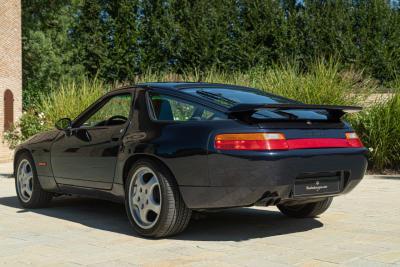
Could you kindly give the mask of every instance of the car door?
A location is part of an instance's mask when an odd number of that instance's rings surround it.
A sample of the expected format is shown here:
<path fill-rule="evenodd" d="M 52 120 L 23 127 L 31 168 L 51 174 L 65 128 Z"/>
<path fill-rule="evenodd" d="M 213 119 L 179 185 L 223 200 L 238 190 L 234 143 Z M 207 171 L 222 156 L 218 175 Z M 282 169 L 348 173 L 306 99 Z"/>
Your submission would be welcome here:
<path fill-rule="evenodd" d="M 110 189 L 114 178 L 116 162 L 121 144 L 121 140 L 130 122 L 130 115 L 133 97 L 131 93 L 127 92 L 119 94 L 114 94 L 105 98 L 78 118 L 73 124 L 71 129 L 62 132 L 57 138 L 53 144 L 51 150 L 51 162 L 54 176 L 58 184 L 62 184 L 95 188 Z"/>

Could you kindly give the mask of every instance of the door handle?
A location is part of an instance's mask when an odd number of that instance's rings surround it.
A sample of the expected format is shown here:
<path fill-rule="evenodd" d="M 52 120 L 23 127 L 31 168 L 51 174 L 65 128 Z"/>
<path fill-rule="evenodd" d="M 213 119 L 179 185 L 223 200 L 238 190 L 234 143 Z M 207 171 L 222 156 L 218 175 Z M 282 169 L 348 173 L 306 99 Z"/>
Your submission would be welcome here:
<path fill-rule="evenodd" d="M 123 128 L 119 130 L 118 129 L 117 133 L 116 133 L 111 137 L 111 141 L 119 141 L 125 129 Z"/>

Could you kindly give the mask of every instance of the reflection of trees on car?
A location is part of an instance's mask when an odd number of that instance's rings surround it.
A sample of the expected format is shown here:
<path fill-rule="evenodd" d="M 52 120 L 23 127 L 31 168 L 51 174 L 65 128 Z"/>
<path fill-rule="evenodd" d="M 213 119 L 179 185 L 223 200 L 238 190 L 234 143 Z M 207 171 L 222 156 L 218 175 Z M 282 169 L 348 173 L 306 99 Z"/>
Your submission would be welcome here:
<path fill-rule="evenodd" d="M 159 119 L 160 115 L 165 120 L 181 121 L 196 120 L 209 120 L 217 116 L 217 112 L 209 110 L 203 106 L 188 102 L 184 100 L 166 95 L 156 94 L 152 93 L 150 96 L 152 102 L 153 110 L 155 117 Z M 218 113 L 218 117 L 222 116 Z"/>

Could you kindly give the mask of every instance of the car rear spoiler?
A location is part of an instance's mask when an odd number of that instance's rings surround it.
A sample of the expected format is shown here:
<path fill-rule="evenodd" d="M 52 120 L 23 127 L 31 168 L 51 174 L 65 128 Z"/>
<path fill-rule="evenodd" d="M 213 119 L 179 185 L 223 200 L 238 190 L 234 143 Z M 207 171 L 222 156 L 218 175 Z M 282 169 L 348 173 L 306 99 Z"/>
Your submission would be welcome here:
<path fill-rule="evenodd" d="M 304 104 L 290 103 L 288 104 L 239 104 L 229 108 L 228 113 L 231 116 L 241 118 L 249 118 L 255 113 L 260 110 L 264 109 L 279 110 L 315 110 L 323 110 L 328 112 L 328 119 L 332 121 L 339 121 L 341 117 L 347 113 L 353 113 L 361 111 L 363 107 L 353 106 L 324 105 Z"/>

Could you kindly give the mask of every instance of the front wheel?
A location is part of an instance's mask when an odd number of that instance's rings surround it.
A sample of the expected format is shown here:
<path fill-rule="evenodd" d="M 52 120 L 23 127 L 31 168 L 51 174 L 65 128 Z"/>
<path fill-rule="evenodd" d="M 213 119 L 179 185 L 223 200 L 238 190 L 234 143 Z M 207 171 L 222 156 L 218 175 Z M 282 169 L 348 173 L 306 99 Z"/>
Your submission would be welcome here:
<path fill-rule="evenodd" d="M 333 198 L 331 197 L 326 198 L 326 199 L 316 202 L 294 205 L 287 205 L 283 204 L 277 205 L 278 209 L 284 214 L 290 217 L 303 218 L 312 218 L 317 216 L 321 214 L 327 210 L 330 206 L 332 202 Z"/>
<path fill-rule="evenodd" d="M 130 169 L 125 185 L 125 204 L 126 210 L 129 220 L 135 231 L 144 236 L 159 238 L 174 235 L 183 231 L 189 223 L 191 215 L 191 210 L 187 208 L 179 192 L 178 186 L 169 171 L 163 166 L 153 161 L 147 159 L 136 162 Z"/>
<path fill-rule="evenodd" d="M 34 161 L 29 153 L 23 152 L 18 158 L 15 166 L 16 170 L 15 183 L 17 195 L 20 203 L 24 208 L 41 208 L 46 206 L 50 202 L 52 198 L 52 194 L 43 190 L 39 182 L 35 167 Z"/>

